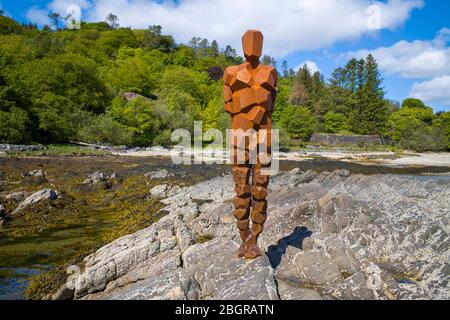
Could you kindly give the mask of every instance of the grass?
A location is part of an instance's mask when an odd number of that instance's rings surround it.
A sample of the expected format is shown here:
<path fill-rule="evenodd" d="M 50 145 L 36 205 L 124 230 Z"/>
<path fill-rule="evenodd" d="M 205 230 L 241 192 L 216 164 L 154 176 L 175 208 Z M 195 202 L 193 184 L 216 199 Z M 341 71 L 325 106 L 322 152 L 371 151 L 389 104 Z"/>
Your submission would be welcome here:
<path fill-rule="evenodd" d="M 214 239 L 214 237 L 210 235 L 200 235 L 200 234 L 196 236 L 195 242 L 198 243 L 205 243 L 213 239 Z"/>
<path fill-rule="evenodd" d="M 13 156 L 56 156 L 104 156 L 111 155 L 111 152 L 104 150 L 91 149 L 91 148 L 65 144 L 52 144 L 47 146 L 48 148 L 44 150 L 27 151 L 19 152 L 7 152 L 8 155 Z"/>

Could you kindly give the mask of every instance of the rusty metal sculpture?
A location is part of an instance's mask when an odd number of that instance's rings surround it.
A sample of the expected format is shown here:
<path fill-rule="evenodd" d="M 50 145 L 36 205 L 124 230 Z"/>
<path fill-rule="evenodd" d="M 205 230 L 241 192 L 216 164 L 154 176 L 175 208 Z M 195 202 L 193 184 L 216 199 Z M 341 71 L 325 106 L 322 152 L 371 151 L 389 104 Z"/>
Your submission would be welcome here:
<path fill-rule="evenodd" d="M 225 110 L 232 116 L 232 126 L 233 130 L 231 148 L 233 166 L 232 170 L 236 195 L 234 203 L 235 207 L 234 215 L 236 219 L 242 242 L 237 256 L 252 259 L 262 255 L 257 243 L 267 217 L 267 202 L 266 198 L 268 193 L 269 175 L 264 172 L 265 167 L 270 167 L 272 140 L 271 142 L 272 119 L 271 117 L 276 96 L 276 90 L 278 75 L 274 67 L 260 64 L 263 42 L 263 34 L 256 30 L 247 30 L 242 37 L 243 48 L 246 61 L 242 64 L 228 67 L 224 73 L 224 88 Z M 256 143 L 252 143 L 251 140 L 245 139 L 243 145 L 237 142 L 240 134 L 244 131 L 252 131 L 257 133 Z M 253 153 L 258 155 L 256 161 L 252 162 L 249 156 Z M 268 161 L 261 161 L 261 154 L 268 155 Z M 242 161 L 237 161 L 239 152 L 243 153 Z"/>

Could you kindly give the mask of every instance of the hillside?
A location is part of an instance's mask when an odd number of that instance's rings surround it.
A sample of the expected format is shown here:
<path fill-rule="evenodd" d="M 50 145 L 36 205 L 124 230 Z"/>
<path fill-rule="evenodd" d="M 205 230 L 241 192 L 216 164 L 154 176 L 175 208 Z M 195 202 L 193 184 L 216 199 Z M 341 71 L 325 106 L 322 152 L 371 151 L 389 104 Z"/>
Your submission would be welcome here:
<path fill-rule="evenodd" d="M 31 24 L 23 26 L 4 16 L 0 16 L 0 138 L 1 143 L 59 143 L 71 140 L 132 146 L 171 145 L 170 136 L 174 129 L 183 128 L 193 131 L 193 120 L 203 120 L 203 129 L 216 128 L 223 131 L 230 126 L 228 117 L 223 110 L 221 73 L 226 66 L 241 63 L 240 50 L 212 40 L 195 37 L 187 44 L 176 43 L 171 35 L 165 35 L 161 26 L 152 26 L 144 30 L 112 27 L 106 22 L 82 23 L 80 30 L 52 30 L 48 27 L 41 30 Z M 392 138 L 398 147 L 423 151 L 447 150 L 450 146 L 450 112 L 436 114 L 419 100 L 407 99 L 402 104 L 385 99 L 382 76 L 374 58 L 369 55 L 366 59 L 350 60 L 345 66 L 337 68 L 328 80 L 319 72 L 313 73 L 305 66 L 296 71 L 268 56 L 264 57 L 262 62 L 276 65 L 280 74 L 279 92 L 273 117 L 280 132 L 282 145 L 287 147 L 303 145 L 308 142 L 313 133 L 374 134 Z"/>

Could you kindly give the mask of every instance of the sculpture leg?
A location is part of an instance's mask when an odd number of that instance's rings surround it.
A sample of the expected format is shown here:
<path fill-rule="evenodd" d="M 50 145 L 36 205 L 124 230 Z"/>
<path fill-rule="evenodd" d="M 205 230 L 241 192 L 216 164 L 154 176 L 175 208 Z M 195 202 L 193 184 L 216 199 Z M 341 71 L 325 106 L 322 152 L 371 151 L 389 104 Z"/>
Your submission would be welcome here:
<path fill-rule="evenodd" d="M 233 177 L 235 184 L 235 189 L 236 195 L 234 200 L 235 208 L 234 215 L 237 220 L 237 226 L 239 230 L 240 236 L 242 240 L 242 244 L 240 248 L 238 253 L 239 257 L 243 257 L 245 255 L 246 247 L 246 242 L 250 235 L 249 224 L 249 220 L 251 200 L 251 188 L 249 183 L 250 175 L 250 166 L 243 164 L 245 165 L 234 164 L 232 169 Z"/>
<path fill-rule="evenodd" d="M 252 225 L 251 230 L 251 237 L 247 243 L 247 251 L 245 257 L 249 259 L 255 258 L 263 254 L 257 245 L 258 238 L 264 228 L 264 224 L 267 218 L 267 202 L 268 188 L 270 177 L 268 173 L 271 163 L 271 133 L 267 133 L 260 142 L 258 138 L 258 153 L 262 153 L 266 156 L 263 163 L 259 157 L 258 158 L 257 164 L 252 167 L 252 179 L 251 194 L 252 200 L 251 205 L 252 209 L 251 214 Z M 270 129 L 270 125 L 266 126 Z M 266 130 L 266 127 L 261 128 Z"/>

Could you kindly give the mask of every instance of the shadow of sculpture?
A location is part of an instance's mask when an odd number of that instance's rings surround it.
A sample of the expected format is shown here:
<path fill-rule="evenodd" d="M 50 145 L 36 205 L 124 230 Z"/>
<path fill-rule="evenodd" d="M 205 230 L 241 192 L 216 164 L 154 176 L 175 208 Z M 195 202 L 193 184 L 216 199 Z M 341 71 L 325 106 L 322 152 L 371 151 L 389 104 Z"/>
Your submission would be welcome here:
<path fill-rule="evenodd" d="M 305 227 L 297 227 L 291 234 L 279 240 L 276 245 L 269 246 L 266 253 L 273 268 L 275 268 L 279 265 L 281 261 L 281 257 L 285 254 L 288 246 L 293 246 L 297 248 L 302 249 L 303 247 L 303 243 L 304 239 L 309 237 L 312 235 L 312 231 Z"/>

